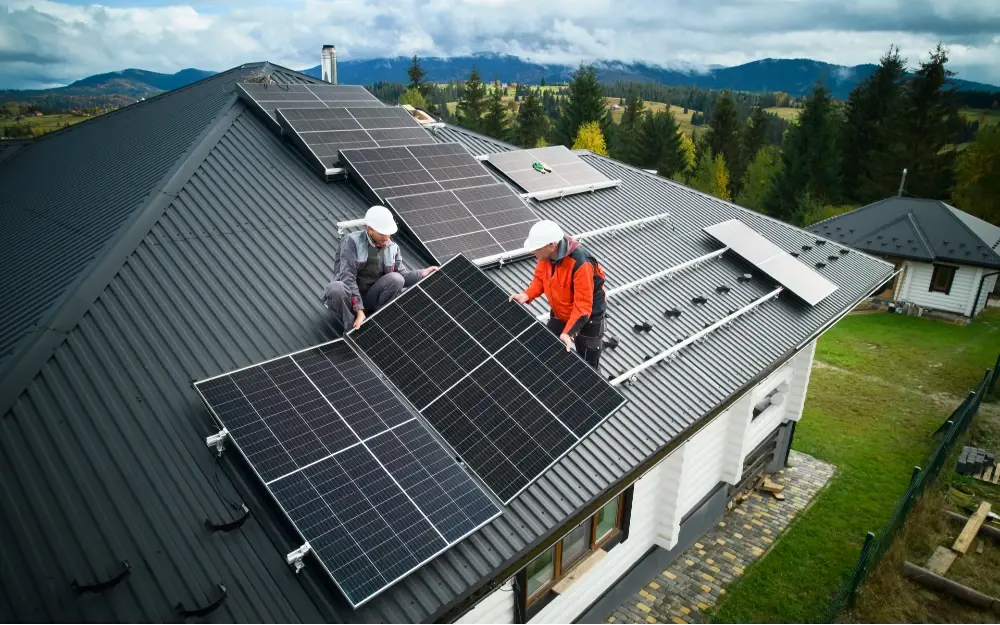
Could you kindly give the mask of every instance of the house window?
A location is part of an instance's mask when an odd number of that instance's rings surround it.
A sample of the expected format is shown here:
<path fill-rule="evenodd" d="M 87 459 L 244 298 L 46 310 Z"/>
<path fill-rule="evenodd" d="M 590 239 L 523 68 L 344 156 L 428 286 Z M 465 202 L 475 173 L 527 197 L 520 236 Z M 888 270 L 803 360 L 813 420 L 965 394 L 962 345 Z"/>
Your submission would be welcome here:
<path fill-rule="evenodd" d="M 571 530 L 560 541 L 537 557 L 523 570 L 524 590 L 529 619 L 533 612 L 541 608 L 552 596 L 552 588 L 593 552 L 621 539 L 624 519 L 627 513 L 624 509 L 625 492 L 611 500 L 585 521 Z"/>
<path fill-rule="evenodd" d="M 952 286 L 957 267 L 953 266 L 935 264 L 934 267 L 929 289 L 930 292 L 938 292 L 948 295 Z"/>

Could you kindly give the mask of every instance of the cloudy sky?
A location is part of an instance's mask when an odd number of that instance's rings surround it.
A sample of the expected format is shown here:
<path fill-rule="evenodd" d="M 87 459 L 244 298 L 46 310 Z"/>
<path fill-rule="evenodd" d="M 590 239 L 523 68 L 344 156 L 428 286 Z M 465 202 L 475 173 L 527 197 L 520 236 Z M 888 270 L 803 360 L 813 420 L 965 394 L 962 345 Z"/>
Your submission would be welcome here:
<path fill-rule="evenodd" d="M 761 58 L 810 58 L 846 65 L 874 62 L 894 42 L 913 65 L 939 40 L 951 48 L 952 67 L 962 78 L 1000 85 L 1000 0 L 269 0 L 107 0 L 103 5 L 77 0 L 0 0 L 0 88 L 30 88 L 64 84 L 88 75 L 131 67 L 170 73 L 186 67 L 221 70 L 249 61 L 267 60 L 298 69 L 317 65 L 321 43 L 336 44 L 340 59 L 403 55 L 450 56 L 482 51 L 514 54 L 539 62 L 575 63 L 582 60 L 642 61 L 669 66 L 697 67 L 738 64 Z"/>

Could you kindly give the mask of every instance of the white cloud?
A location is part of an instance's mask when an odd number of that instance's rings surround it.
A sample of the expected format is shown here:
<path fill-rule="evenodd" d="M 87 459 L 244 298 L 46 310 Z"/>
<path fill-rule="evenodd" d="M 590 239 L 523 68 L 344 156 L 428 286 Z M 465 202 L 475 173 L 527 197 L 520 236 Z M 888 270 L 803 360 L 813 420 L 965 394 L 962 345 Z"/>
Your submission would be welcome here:
<path fill-rule="evenodd" d="M 761 58 L 811 58 L 846 65 L 875 62 L 895 42 L 914 65 L 940 40 L 951 47 L 953 68 L 964 78 L 1000 83 L 1000 3 L 958 3 L 946 0 L 733 0 L 693 3 L 687 0 L 549 0 L 541 3 L 522 0 L 293 0 L 265 3 L 230 0 L 159 6 L 145 0 L 140 7 L 118 0 L 115 7 L 36 0 L 0 0 L 0 88 L 65 83 L 87 75 L 130 67 L 170 72 L 187 67 L 220 70 L 249 61 L 268 60 L 295 68 L 317 65 L 321 44 L 334 43 L 341 59 L 415 54 L 446 56 L 485 51 L 514 54 L 545 63 L 575 63 L 582 60 L 617 60 L 700 67 L 737 64 Z"/>

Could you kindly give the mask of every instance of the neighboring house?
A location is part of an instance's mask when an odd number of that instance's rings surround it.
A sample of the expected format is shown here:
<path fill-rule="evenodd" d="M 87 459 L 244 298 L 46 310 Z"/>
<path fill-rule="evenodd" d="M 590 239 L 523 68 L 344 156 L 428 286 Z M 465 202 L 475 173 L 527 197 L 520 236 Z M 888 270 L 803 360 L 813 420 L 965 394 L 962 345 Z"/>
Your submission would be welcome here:
<path fill-rule="evenodd" d="M 350 622 L 561 622 L 602 618 L 614 607 L 601 599 L 632 567 L 665 565 L 717 522 L 731 498 L 761 473 L 783 467 L 804 402 L 817 338 L 891 276 L 892 265 L 798 229 L 607 158 L 584 152 L 582 158 L 621 186 L 530 205 L 574 234 L 668 213 L 670 217 L 586 240 L 606 269 L 611 289 L 722 249 L 702 228 L 736 217 L 788 252 L 809 247 L 799 258 L 811 266 L 837 256 L 818 271 L 839 288 L 813 307 L 786 293 L 767 299 L 776 285 L 729 251 L 611 298 L 608 333 L 620 342 L 602 360 L 602 375 L 619 375 L 759 299 L 759 305 L 619 387 L 629 402 L 507 506 L 501 516 L 354 611 L 315 561 L 296 574 L 284 557 L 302 543 L 252 470 L 232 449 L 218 457 L 204 442 L 216 427 L 191 382 L 330 340 L 334 333 L 319 295 L 333 273 L 339 238 L 337 222 L 360 218 L 369 204 L 353 179 L 328 182 L 312 171 L 296 149 L 236 96 L 235 83 L 265 74 L 280 83 L 319 82 L 275 64 L 248 64 L 43 137 L 0 164 L 0 284 L 5 297 L 0 316 L 0 614 L 7 621 L 168 621 L 200 614 L 209 621 Z M 441 142 L 458 141 L 475 155 L 513 147 L 446 125 L 431 131 Z M 532 271 L 524 260 L 492 268 L 486 274 L 509 291 L 522 290 Z M 411 267 L 431 262 L 405 231 L 397 238 Z M 240 517 L 245 503 L 250 520 L 228 532 L 211 529 Z M 646 321 L 653 331 L 636 334 L 631 326 Z M 683 315 L 668 319 L 663 311 L 677 307 Z"/>
<path fill-rule="evenodd" d="M 973 317 L 986 306 L 988 296 L 995 288 L 1000 267 L 1000 228 L 938 200 L 898 197 L 892 197 L 818 223 L 807 229 L 817 234 L 884 258 L 895 265 L 899 272 L 893 282 L 885 286 L 882 295 L 897 301 L 910 302 L 925 308 Z"/>

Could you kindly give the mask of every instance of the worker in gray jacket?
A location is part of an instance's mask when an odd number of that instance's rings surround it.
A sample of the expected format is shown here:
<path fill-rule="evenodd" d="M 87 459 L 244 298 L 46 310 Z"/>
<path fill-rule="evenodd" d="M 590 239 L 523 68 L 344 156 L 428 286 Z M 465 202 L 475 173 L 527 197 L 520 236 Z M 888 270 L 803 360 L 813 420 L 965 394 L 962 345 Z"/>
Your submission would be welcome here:
<path fill-rule="evenodd" d="M 357 328 L 363 323 L 367 315 L 373 313 L 399 295 L 405 287 L 411 286 L 438 268 L 433 266 L 421 270 L 409 271 L 402 268 L 402 260 L 399 248 L 390 238 L 397 230 L 397 226 L 389 210 L 382 206 L 373 206 L 367 212 L 364 219 L 365 229 L 342 238 L 335 277 L 326 287 L 323 298 L 326 307 L 332 311 L 335 323 L 342 333 L 351 328 Z"/>

